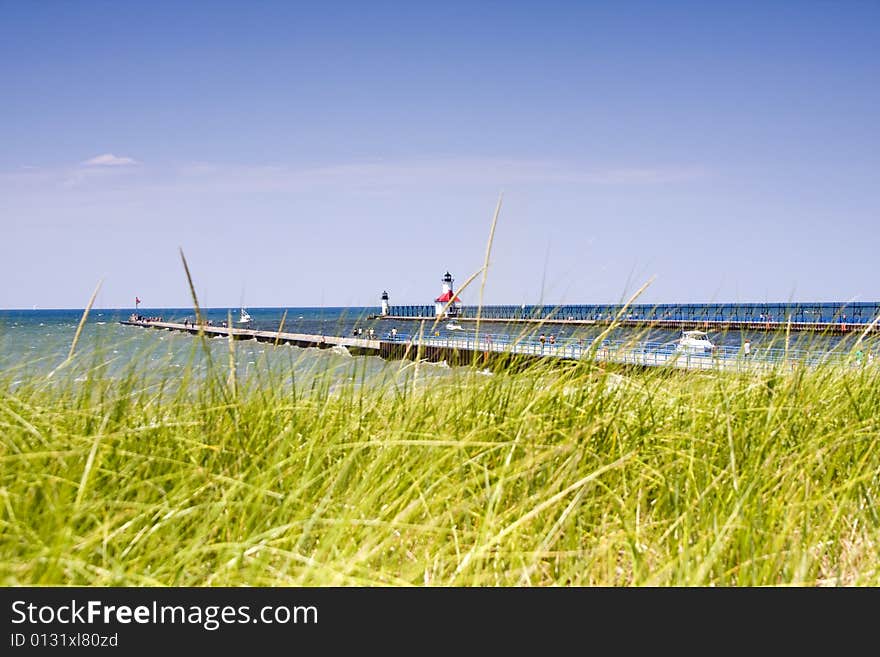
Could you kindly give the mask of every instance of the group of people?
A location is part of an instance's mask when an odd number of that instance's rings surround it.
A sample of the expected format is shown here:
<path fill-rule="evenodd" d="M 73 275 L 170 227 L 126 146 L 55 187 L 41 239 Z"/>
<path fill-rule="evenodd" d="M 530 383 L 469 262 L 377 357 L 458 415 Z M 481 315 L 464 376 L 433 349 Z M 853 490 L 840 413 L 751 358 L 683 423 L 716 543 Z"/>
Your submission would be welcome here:
<path fill-rule="evenodd" d="M 862 349 L 858 349 L 855 354 L 855 360 L 857 365 L 860 365 L 864 363 L 868 365 L 873 365 L 875 361 L 875 356 L 873 352 L 869 350 L 866 355 Z"/>
<path fill-rule="evenodd" d="M 539 337 L 539 341 L 543 347 L 547 342 L 551 345 L 555 345 L 556 339 L 554 334 L 550 334 L 547 338 L 544 333 L 541 333 Z"/>
<path fill-rule="evenodd" d="M 196 325 L 196 323 L 188 317 L 185 318 L 183 323 L 184 327 L 190 327 L 194 328 Z M 209 319 L 204 321 L 203 320 L 203 325 L 209 326 L 213 326 L 213 321 Z M 227 321 L 221 322 L 221 326 L 225 328 L 227 325 Z"/>
<path fill-rule="evenodd" d="M 129 321 L 136 322 L 163 322 L 163 316 L 153 316 L 147 317 L 136 313 L 132 313 L 129 318 Z"/>
<path fill-rule="evenodd" d="M 376 333 L 374 328 L 370 328 L 365 331 L 362 327 L 355 326 L 352 331 L 352 336 L 357 337 L 365 337 L 368 339 L 375 339 Z M 384 339 L 396 340 L 398 337 L 398 330 L 396 327 L 392 327 L 388 332 L 383 335 Z"/>

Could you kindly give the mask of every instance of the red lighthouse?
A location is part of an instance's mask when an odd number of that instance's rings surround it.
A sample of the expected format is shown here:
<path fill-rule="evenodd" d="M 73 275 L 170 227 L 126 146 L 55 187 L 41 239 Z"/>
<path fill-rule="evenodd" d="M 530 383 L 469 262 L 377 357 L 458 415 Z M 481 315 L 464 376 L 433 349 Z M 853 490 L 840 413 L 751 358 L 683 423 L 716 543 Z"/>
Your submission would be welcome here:
<path fill-rule="evenodd" d="M 461 307 L 461 300 L 455 294 L 453 290 L 453 276 L 447 271 L 441 280 L 442 284 L 442 292 L 440 296 L 435 299 L 435 308 L 436 316 L 456 317 L 459 315 Z"/>

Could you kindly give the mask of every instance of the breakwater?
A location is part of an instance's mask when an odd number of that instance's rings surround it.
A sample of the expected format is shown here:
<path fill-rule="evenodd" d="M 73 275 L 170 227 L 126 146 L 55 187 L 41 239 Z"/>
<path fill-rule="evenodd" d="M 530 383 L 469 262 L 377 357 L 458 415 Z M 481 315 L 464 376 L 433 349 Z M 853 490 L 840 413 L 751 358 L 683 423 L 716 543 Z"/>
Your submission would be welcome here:
<path fill-rule="evenodd" d="M 145 319 L 121 321 L 121 325 L 144 327 L 184 332 L 194 335 L 202 334 L 212 336 L 231 337 L 241 340 L 250 339 L 278 344 L 287 344 L 303 347 L 329 348 L 335 346 L 343 346 L 352 353 L 359 354 L 378 353 L 381 349 L 380 341 L 375 339 L 308 334 L 217 326 L 206 324 L 199 325 L 188 323 L 169 322 Z"/>
<path fill-rule="evenodd" d="M 680 349 L 676 344 L 654 342 L 602 339 L 593 341 L 575 338 L 561 339 L 548 342 L 532 336 L 507 337 L 488 334 L 456 337 L 398 333 L 369 338 L 308 334 L 207 325 L 135 319 L 119 322 L 124 325 L 183 332 L 199 335 L 265 342 L 323 349 L 341 346 L 353 355 L 376 355 L 386 359 L 408 359 L 462 365 L 472 364 L 513 367 L 544 359 L 564 361 L 590 360 L 643 367 L 663 366 L 684 369 L 750 371 L 782 366 L 813 365 L 832 363 L 849 366 L 871 365 L 874 361 L 871 354 L 856 357 L 844 352 L 814 352 L 774 347 L 755 349 L 746 354 L 740 347 L 719 346 L 708 352 L 695 353 Z"/>
<path fill-rule="evenodd" d="M 634 305 L 615 304 L 593 305 L 526 305 L 454 306 L 447 309 L 448 317 L 458 321 L 517 324 L 542 324 L 607 325 L 612 323 L 624 327 L 761 331 L 804 331 L 841 334 L 857 331 L 880 332 L 880 302 L 817 302 L 811 303 L 689 304 Z M 376 319 L 436 321 L 436 311 L 434 305 L 390 305 L 387 313 L 371 316 Z"/>

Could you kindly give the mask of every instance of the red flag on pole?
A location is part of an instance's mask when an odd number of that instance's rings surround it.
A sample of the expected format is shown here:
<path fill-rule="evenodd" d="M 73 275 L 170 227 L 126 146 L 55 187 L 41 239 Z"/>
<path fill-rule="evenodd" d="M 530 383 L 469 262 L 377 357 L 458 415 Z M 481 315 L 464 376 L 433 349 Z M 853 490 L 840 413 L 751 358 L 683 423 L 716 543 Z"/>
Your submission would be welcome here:
<path fill-rule="evenodd" d="M 136 305 L 137 305 L 142 301 L 139 299 L 140 298 L 136 296 Z"/>

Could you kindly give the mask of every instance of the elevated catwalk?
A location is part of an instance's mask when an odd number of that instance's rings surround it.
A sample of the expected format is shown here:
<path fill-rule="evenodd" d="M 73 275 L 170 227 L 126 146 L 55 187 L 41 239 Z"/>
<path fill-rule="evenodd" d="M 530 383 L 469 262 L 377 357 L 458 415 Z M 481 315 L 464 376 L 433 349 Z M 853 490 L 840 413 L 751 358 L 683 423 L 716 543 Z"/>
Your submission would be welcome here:
<path fill-rule="evenodd" d="M 307 334 L 205 325 L 198 327 L 192 325 L 160 321 L 131 320 L 120 322 L 124 325 L 185 332 L 196 335 L 231 337 L 236 340 L 254 340 L 276 344 L 287 344 L 303 347 L 328 348 L 341 345 L 354 355 L 377 355 L 387 359 L 423 359 L 434 362 L 444 361 L 453 365 L 480 363 L 496 365 L 515 365 L 546 359 L 573 361 L 589 359 L 605 362 L 648 367 L 665 366 L 684 369 L 750 371 L 781 366 L 812 365 L 827 362 L 848 366 L 861 366 L 873 360 L 855 361 L 846 353 L 815 353 L 777 348 L 755 349 L 747 356 L 738 348 L 721 346 L 710 353 L 698 354 L 678 351 L 674 345 L 645 342 L 606 340 L 597 343 L 571 338 L 548 343 L 532 337 L 500 339 L 488 333 L 463 337 L 445 337 L 401 334 L 374 339 Z"/>

